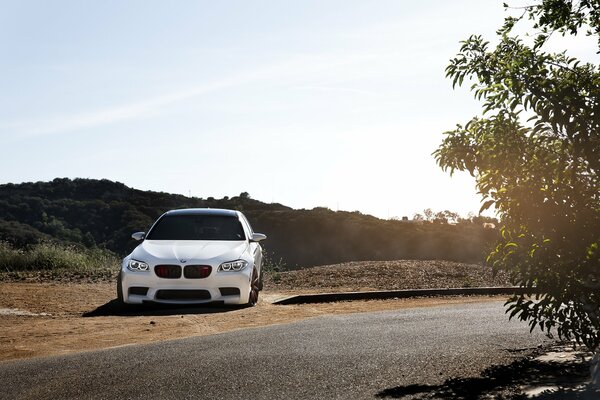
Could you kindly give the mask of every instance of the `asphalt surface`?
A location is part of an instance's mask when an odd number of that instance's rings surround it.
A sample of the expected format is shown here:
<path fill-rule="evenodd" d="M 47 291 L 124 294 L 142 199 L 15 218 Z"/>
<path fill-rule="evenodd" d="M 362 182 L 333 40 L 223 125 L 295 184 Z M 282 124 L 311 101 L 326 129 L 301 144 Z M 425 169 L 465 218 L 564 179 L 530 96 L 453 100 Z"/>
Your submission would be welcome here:
<path fill-rule="evenodd" d="M 301 322 L 152 344 L 129 346 L 79 354 L 0 363 L 0 399 L 204 399 L 364 399 L 380 397 L 392 388 L 403 390 L 426 385 L 439 385 L 449 378 L 478 376 L 484 369 L 496 364 L 507 364 L 544 342 L 544 337 L 539 333 L 530 334 L 526 324 L 514 321 L 508 322 L 501 303 L 483 303 L 315 318 Z"/>

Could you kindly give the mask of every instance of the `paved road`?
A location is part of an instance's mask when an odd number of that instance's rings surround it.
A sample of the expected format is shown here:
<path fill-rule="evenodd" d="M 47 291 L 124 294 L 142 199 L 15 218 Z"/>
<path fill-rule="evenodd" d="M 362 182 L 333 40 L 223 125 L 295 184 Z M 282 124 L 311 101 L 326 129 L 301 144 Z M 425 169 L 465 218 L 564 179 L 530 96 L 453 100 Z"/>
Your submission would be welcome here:
<path fill-rule="evenodd" d="M 526 324 L 515 322 L 509 323 L 499 302 L 315 318 L 296 323 L 145 345 L 131 346 L 73 355 L 0 363 L 0 399 L 83 399 L 94 398 L 113 399 L 128 398 L 203 399 L 351 399 L 372 398 L 386 389 L 406 385 L 436 385 L 451 377 L 474 376 L 495 363 L 508 363 L 516 357 L 514 350 L 535 347 L 544 341 L 543 336 L 536 333 L 530 336 Z"/>

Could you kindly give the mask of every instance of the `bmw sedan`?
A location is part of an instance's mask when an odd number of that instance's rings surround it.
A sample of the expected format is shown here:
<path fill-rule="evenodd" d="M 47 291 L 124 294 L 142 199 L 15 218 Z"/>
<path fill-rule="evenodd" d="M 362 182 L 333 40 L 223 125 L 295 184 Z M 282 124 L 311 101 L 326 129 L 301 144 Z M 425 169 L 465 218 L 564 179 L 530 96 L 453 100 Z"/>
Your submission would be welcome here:
<path fill-rule="evenodd" d="M 124 258 L 118 278 L 117 289 L 118 299 L 122 302 L 132 304 L 151 302 L 175 304 L 204 303 L 217 301 L 226 304 L 239 304 L 256 305 L 262 285 L 262 276 L 261 272 L 262 250 L 259 242 L 267 237 L 262 234 L 253 232 L 251 227 L 245 216 L 239 211 L 219 209 L 181 209 L 166 212 L 153 224 L 148 233 L 138 232 L 131 235 L 134 239 L 142 241 L 131 254 Z"/>

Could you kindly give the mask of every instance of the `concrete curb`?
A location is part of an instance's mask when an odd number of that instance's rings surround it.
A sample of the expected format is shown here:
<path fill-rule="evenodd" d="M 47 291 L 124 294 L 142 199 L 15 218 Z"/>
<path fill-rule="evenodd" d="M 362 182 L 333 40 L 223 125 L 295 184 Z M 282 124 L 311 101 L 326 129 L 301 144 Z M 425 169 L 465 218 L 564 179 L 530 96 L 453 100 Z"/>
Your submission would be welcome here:
<path fill-rule="evenodd" d="M 524 288 L 514 287 L 480 287 L 478 288 L 461 288 L 429 289 L 392 290 L 384 291 L 346 292 L 334 293 L 310 294 L 293 296 L 278 300 L 272 303 L 276 305 L 305 304 L 355 300 L 388 299 L 393 298 L 404 298 L 434 296 L 478 295 L 508 295 L 525 293 Z"/>

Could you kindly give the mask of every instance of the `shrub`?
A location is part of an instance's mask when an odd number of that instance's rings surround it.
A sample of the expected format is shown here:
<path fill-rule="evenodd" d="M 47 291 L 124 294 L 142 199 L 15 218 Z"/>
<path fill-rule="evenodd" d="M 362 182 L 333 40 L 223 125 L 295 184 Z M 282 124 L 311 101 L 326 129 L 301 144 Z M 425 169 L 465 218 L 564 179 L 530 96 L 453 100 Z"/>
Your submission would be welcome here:
<path fill-rule="evenodd" d="M 87 278 L 97 276 L 114 276 L 118 270 L 119 260 L 111 251 L 96 248 L 92 249 L 84 249 L 73 246 L 66 246 L 48 242 L 37 244 L 24 249 L 18 249 L 5 242 L 0 242 L 0 271 L 12 277 L 21 277 L 28 272 L 40 272 L 46 277 L 56 278 L 69 277 Z"/>

